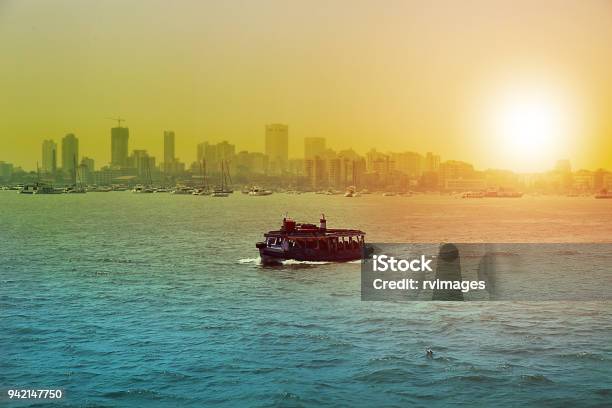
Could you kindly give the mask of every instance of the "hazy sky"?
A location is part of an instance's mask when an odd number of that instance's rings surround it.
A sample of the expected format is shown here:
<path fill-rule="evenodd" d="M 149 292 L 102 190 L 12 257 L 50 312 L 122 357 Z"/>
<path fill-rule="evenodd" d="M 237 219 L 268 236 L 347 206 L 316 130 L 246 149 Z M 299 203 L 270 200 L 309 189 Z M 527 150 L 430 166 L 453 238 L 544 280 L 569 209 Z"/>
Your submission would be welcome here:
<path fill-rule="evenodd" d="M 238 150 L 263 151 L 264 124 L 282 122 L 290 125 L 290 156 L 302 156 L 303 136 L 324 136 L 332 148 L 393 150 L 436 151 L 445 159 L 454 158 L 473 162 L 478 168 L 497 167 L 526 170 L 551 168 L 556 158 L 570 158 L 576 167 L 612 167 L 612 0 L 460 1 L 255 0 L 240 1 L 0 0 L 0 159 L 31 168 L 40 160 L 42 139 L 60 140 L 65 133 L 75 133 L 80 140 L 80 154 L 96 158 L 96 168 L 110 160 L 110 118 L 121 114 L 130 130 L 130 149 L 145 148 L 161 160 L 164 129 L 176 131 L 178 157 L 189 163 L 195 159 L 196 144 L 202 141 L 218 142 L 226 139 L 236 144 Z M 522 152 L 504 142 L 496 116 L 507 107 L 507 100 L 544 105 L 559 120 L 555 143 L 538 147 L 529 164 L 519 162 Z"/>

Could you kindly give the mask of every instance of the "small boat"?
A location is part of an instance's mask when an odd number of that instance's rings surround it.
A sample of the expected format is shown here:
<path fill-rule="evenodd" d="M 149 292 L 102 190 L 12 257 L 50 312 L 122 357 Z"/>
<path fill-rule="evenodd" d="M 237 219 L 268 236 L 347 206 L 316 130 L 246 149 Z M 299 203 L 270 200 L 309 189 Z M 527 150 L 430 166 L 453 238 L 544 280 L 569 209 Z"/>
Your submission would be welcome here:
<path fill-rule="evenodd" d="M 148 186 L 136 185 L 132 190 L 133 193 L 152 193 L 155 191 L 152 187 Z"/>
<path fill-rule="evenodd" d="M 464 198 L 483 198 L 485 197 L 485 193 L 480 191 L 476 192 L 468 191 L 470 192 L 467 192 L 463 193 L 461 197 Z"/>
<path fill-rule="evenodd" d="M 345 191 L 344 196 L 345 197 L 355 197 L 357 196 L 356 191 L 356 187 L 354 186 L 348 186 Z"/>
<path fill-rule="evenodd" d="M 35 194 L 38 188 L 38 184 L 26 184 L 22 186 L 18 191 L 19 194 Z"/>
<path fill-rule="evenodd" d="M 272 194 L 272 191 L 268 190 L 265 190 L 258 187 L 252 187 L 248 193 L 249 196 L 267 196 Z"/>
<path fill-rule="evenodd" d="M 502 189 L 496 190 L 492 189 L 494 190 L 488 190 L 484 195 L 485 197 L 494 198 L 520 198 L 524 195 L 522 194 L 524 193 L 515 191 Z"/>
<path fill-rule="evenodd" d="M 263 264 L 278 264 L 285 260 L 343 262 L 361 259 L 365 241 L 365 232 L 355 229 L 328 229 L 324 215 L 322 214 L 319 225 L 304 223 L 298 223 L 292 219 L 285 217 L 281 228 L 264 234 L 264 241 L 256 243 Z"/>
<path fill-rule="evenodd" d="M 211 196 L 214 197 L 228 197 L 230 193 L 222 190 L 216 190 L 212 192 Z"/>
<path fill-rule="evenodd" d="M 64 188 L 63 192 L 67 194 L 83 194 L 87 192 L 87 190 L 84 185 L 83 180 L 83 170 L 79 171 L 80 166 L 77 165 L 76 155 L 73 155 L 73 168 L 72 177 L 73 185 Z"/>
<path fill-rule="evenodd" d="M 33 194 L 60 194 L 64 193 L 64 190 L 60 188 L 54 188 L 53 186 L 47 185 L 39 185 L 37 189 L 35 190 Z"/>
<path fill-rule="evenodd" d="M 193 195 L 202 196 L 206 196 L 211 195 L 211 191 L 204 188 L 196 188 L 190 193 Z"/>
<path fill-rule="evenodd" d="M 170 192 L 171 194 L 182 195 L 191 195 L 193 191 L 193 189 L 189 187 L 183 186 L 176 186 L 175 189 Z"/>
<path fill-rule="evenodd" d="M 606 189 L 602 189 L 601 191 L 594 196 L 597 199 L 612 199 L 612 192 L 611 192 Z"/>
<path fill-rule="evenodd" d="M 64 188 L 63 193 L 70 194 L 81 194 L 86 193 L 86 189 L 83 187 L 78 186 L 74 185 L 76 186 L 71 186 Z"/>
<path fill-rule="evenodd" d="M 397 193 L 395 192 L 384 192 L 382 195 L 382 196 L 389 197 L 393 196 L 397 196 Z"/>
<path fill-rule="evenodd" d="M 114 190 L 110 187 L 106 186 L 95 186 L 95 185 L 87 188 L 87 192 L 110 192 Z"/>

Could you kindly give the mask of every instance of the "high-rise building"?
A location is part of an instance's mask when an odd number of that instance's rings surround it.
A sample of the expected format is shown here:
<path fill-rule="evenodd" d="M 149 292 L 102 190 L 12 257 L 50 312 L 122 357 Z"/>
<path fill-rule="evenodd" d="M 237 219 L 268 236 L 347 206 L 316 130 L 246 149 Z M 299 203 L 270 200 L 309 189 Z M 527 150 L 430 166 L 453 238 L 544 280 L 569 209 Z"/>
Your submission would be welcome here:
<path fill-rule="evenodd" d="M 319 137 L 305 137 L 304 140 L 304 159 L 311 160 L 317 157 L 323 158 L 326 149 L 326 142 L 325 138 Z"/>
<path fill-rule="evenodd" d="M 436 172 L 439 170 L 440 166 L 440 156 L 436 155 L 431 152 L 427 152 L 425 158 L 424 162 L 423 171 L 428 172 Z"/>
<path fill-rule="evenodd" d="M 94 178 L 95 164 L 94 159 L 87 157 L 83 157 L 80 163 L 80 176 L 82 182 L 90 184 L 94 183 Z"/>
<path fill-rule="evenodd" d="M 257 152 L 252 152 L 242 151 L 237 154 L 235 160 L 236 168 L 237 172 L 243 174 L 265 174 L 268 166 L 268 156 L 263 153 Z"/>
<path fill-rule="evenodd" d="M 134 150 L 128 161 L 130 167 L 136 169 L 137 173 L 141 180 L 148 183 L 151 181 L 152 175 L 155 169 L 155 157 L 150 156 L 146 150 Z"/>
<path fill-rule="evenodd" d="M 265 153 L 268 157 L 268 163 L 271 174 L 280 174 L 287 170 L 288 154 L 288 126 L 283 124 L 267 124 L 265 130 Z"/>
<path fill-rule="evenodd" d="M 235 145 L 231 144 L 226 141 L 216 144 L 217 161 L 230 161 L 234 158 L 235 154 Z"/>
<path fill-rule="evenodd" d="M 197 161 L 199 162 L 206 161 L 207 165 L 212 166 L 216 162 L 217 152 L 216 145 L 213 145 L 207 142 L 203 142 L 197 145 Z"/>
<path fill-rule="evenodd" d="M 42 146 L 42 171 L 48 173 L 55 173 L 57 169 L 57 144 L 52 140 L 44 140 Z"/>
<path fill-rule="evenodd" d="M 173 131 L 164 131 L 164 151 L 163 170 L 166 175 L 173 175 L 177 171 L 175 164 L 176 160 L 175 155 L 175 135 Z"/>
<path fill-rule="evenodd" d="M 413 152 L 403 152 L 401 153 L 391 153 L 391 159 L 395 164 L 395 169 L 399 171 L 412 178 L 416 178 L 421 176 L 422 172 L 422 163 L 423 159 L 421 155 L 417 153 Z"/>
<path fill-rule="evenodd" d="M 204 151 L 207 144 L 207 142 L 203 142 L 198 144 L 197 145 L 197 155 L 196 153 L 197 162 L 202 162 L 200 161 L 204 160 Z"/>
<path fill-rule="evenodd" d="M 7 181 L 10 179 L 13 173 L 13 164 L 2 161 L 0 161 L 0 179 Z"/>
<path fill-rule="evenodd" d="M 115 127 L 111 129 L 111 165 L 124 168 L 128 166 L 128 148 L 129 132 L 129 128 L 123 127 Z"/>
<path fill-rule="evenodd" d="M 164 164 L 168 164 L 172 163 L 175 159 L 175 135 L 173 131 L 164 131 Z"/>
<path fill-rule="evenodd" d="M 62 140 L 62 168 L 65 173 L 72 175 L 76 174 L 76 166 L 78 162 L 79 158 L 79 142 L 75 135 L 70 133 L 65 136 Z"/>
<path fill-rule="evenodd" d="M 94 159 L 87 157 L 83 157 L 81 161 L 81 166 L 87 169 L 87 171 L 93 172 L 94 170 L 95 172 L 95 163 Z"/>
<path fill-rule="evenodd" d="M 304 172 L 307 178 L 310 187 L 315 190 L 322 188 L 329 188 L 329 182 L 327 179 L 327 170 L 326 161 L 318 156 L 314 156 L 316 157 L 312 159 L 304 159 Z"/>

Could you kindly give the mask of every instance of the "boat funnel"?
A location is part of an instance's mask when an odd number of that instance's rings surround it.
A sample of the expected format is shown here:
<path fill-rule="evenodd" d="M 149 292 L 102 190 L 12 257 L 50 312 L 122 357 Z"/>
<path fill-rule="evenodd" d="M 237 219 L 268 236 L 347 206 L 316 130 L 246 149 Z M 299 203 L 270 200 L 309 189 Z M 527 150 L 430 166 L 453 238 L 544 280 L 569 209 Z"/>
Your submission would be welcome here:
<path fill-rule="evenodd" d="M 295 231 L 296 226 L 296 222 L 293 220 L 288 218 L 284 218 L 283 221 L 283 230 L 286 232 L 291 232 Z"/>
<path fill-rule="evenodd" d="M 322 214 L 320 220 L 320 229 L 322 230 L 326 230 L 326 220 L 324 214 Z"/>

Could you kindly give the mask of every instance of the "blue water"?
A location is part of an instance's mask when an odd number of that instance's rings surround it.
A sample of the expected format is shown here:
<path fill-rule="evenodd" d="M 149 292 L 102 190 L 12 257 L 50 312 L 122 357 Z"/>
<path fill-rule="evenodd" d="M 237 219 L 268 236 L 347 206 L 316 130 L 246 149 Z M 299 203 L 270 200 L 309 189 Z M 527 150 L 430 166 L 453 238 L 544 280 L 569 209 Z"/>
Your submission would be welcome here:
<path fill-rule="evenodd" d="M 272 407 L 367 406 L 612 406 L 612 304 L 604 302 L 492 302 L 488 303 L 360 302 L 359 264 L 295 264 L 266 269 L 258 264 L 254 245 L 263 231 L 276 227 L 285 211 L 305 221 L 315 220 L 324 210 L 330 226 L 347 226 L 365 229 L 369 241 L 554 242 L 604 242 L 612 236 L 612 202 L 578 198 L 526 198 L 518 200 L 457 200 L 441 197 L 392 197 L 366 196 L 354 199 L 311 195 L 255 197 L 235 195 L 226 199 L 158 194 L 141 195 L 122 192 L 51 196 L 24 196 L 0 191 L 0 406 L 105 406 L 109 407 L 236 406 Z M 61 388 L 67 397 L 58 403 L 6 400 L 8 388 Z M 434 359 L 426 359 L 424 351 L 429 345 L 435 350 Z"/>

